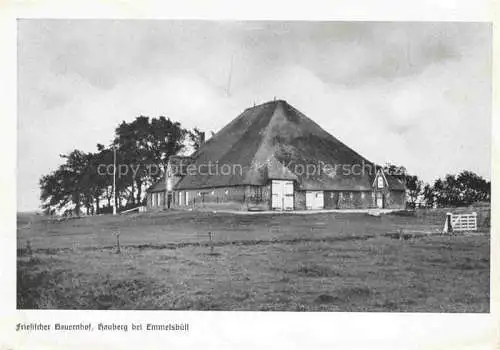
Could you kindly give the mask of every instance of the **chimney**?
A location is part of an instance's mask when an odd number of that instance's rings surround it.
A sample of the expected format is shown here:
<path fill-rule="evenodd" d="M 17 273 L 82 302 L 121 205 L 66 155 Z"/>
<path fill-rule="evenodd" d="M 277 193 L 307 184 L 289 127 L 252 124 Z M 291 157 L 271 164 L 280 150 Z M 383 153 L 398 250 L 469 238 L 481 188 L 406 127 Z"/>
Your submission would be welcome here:
<path fill-rule="evenodd" d="M 205 142 L 205 132 L 200 132 L 199 137 L 200 146 L 202 146 Z"/>

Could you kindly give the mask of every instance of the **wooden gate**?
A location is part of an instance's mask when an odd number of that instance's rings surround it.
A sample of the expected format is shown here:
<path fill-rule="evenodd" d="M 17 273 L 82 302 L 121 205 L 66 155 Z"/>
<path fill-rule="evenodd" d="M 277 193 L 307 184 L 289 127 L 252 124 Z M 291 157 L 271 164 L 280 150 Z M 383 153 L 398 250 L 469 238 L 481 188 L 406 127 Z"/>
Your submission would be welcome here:
<path fill-rule="evenodd" d="M 445 232 L 449 231 L 450 225 L 452 230 L 457 232 L 464 231 L 477 231 L 477 213 L 474 212 L 470 214 L 457 214 L 447 213 L 447 217 L 444 230 Z"/>
<path fill-rule="evenodd" d="M 274 210 L 294 210 L 294 188 L 293 181 L 281 180 L 272 180 L 271 186 L 272 208 Z"/>

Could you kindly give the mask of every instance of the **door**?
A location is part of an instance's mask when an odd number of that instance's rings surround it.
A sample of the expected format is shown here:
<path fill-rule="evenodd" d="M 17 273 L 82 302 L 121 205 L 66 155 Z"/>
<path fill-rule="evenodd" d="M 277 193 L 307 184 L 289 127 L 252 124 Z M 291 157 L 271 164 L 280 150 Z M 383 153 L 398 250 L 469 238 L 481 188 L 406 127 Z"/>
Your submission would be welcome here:
<path fill-rule="evenodd" d="M 280 182 L 275 180 L 273 180 L 271 185 L 272 209 L 274 210 L 278 209 L 281 210 L 282 208 L 282 204 L 281 206 L 283 193 L 282 192 L 283 188 Z"/>
<path fill-rule="evenodd" d="M 293 181 L 284 181 L 284 194 L 283 209 L 286 210 L 293 210 L 294 208 L 294 186 Z"/>
<path fill-rule="evenodd" d="M 312 210 L 316 210 L 323 209 L 324 207 L 324 196 L 323 191 L 307 191 L 306 194 L 306 209 Z"/>
<path fill-rule="evenodd" d="M 272 208 L 274 210 L 293 210 L 294 206 L 294 188 L 293 181 L 279 180 L 272 180 L 271 186 Z"/>
<path fill-rule="evenodd" d="M 383 193 L 381 192 L 376 192 L 376 202 L 377 208 L 383 208 L 384 206 Z"/>

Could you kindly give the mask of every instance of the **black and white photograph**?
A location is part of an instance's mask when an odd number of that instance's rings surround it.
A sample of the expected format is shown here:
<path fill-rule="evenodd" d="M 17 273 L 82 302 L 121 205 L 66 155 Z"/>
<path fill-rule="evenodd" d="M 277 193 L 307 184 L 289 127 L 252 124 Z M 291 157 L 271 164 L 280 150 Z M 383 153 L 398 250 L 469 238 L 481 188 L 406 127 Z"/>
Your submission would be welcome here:
<path fill-rule="evenodd" d="M 492 84 L 492 24 L 483 22 L 436 22 L 153 19 L 67 19 L 21 18 L 17 20 L 17 189 L 16 310 L 113 310 L 420 313 L 490 313 L 490 268 Z"/>

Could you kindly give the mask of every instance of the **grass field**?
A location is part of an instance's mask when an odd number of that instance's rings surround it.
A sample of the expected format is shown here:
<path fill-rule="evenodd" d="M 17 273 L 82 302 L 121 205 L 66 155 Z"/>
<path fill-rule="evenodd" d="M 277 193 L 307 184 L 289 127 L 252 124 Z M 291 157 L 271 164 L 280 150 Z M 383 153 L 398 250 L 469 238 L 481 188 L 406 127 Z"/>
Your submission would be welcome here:
<path fill-rule="evenodd" d="M 126 309 L 356 311 L 467 312 L 489 312 L 490 237 L 488 227 L 482 227 L 481 232 L 471 235 L 443 236 L 421 232 L 437 232 L 443 225 L 443 213 L 425 212 L 414 215 L 384 215 L 376 217 L 365 214 L 336 213 L 305 215 L 237 215 L 218 213 L 174 211 L 154 214 L 90 217 L 56 222 L 40 216 L 18 216 L 18 236 L 17 307 L 23 309 Z M 400 231 L 419 234 L 414 239 L 390 239 L 385 234 Z M 120 234 L 120 254 L 116 248 L 116 233 Z M 212 245 L 208 240 L 208 231 L 216 234 Z"/>

